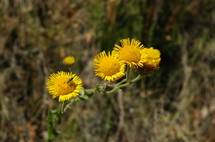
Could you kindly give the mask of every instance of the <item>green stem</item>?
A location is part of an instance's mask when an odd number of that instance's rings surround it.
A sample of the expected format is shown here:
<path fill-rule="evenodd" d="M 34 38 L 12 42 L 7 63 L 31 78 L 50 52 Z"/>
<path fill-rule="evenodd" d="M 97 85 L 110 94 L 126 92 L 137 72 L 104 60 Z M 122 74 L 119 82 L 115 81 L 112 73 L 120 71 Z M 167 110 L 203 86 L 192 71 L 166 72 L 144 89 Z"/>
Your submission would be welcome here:
<path fill-rule="evenodd" d="M 95 93 L 96 89 L 97 88 L 93 89 L 85 89 L 85 93 L 86 95 L 90 95 L 94 93 Z"/>
<path fill-rule="evenodd" d="M 85 89 L 85 95 L 89 96 L 89 97 L 95 93 L 96 92 L 102 93 L 105 94 L 110 94 L 121 88 L 125 87 L 141 79 L 142 77 L 142 75 L 138 75 L 137 77 L 130 81 L 124 84 L 121 83 L 123 83 L 128 80 L 127 79 L 127 77 L 122 81 L 117 84 L 116 85 L 112 90 L 108 91 L 104 91 L 104 92 L 99 90 L 99 88 L 97 87 L 93 89 Z"/>
<path fill-rule="evenodd" d="M 140 75 L 138 75 L 138 76 L 129 82 L 121 85 L 117 85 L 116 87 L 111 90 L 106 92 L 106 94 L 109 94 L 114 92 L 119 89 L 127 86 L 137 81 L 143 77 Z"/>
<path fill-rule="evenodd" d="M 68 66 L 66 66 L 71 73 L 72 73 L 72 71 L 70 67 Z"/>
<path fill-rule="evenodd" d="M 59 109 L 63 115 L 64 111 L 64 101 L 60 103 Z"/>
<path fill-rule="evenodd" d="M 131 68 L 127 67 L 126 74 L 126 78 L 121 81 L 122 82 L 117 83 L 117 85 L 119 85 L 127 81 L 129 76 L 130 69 Z"/>

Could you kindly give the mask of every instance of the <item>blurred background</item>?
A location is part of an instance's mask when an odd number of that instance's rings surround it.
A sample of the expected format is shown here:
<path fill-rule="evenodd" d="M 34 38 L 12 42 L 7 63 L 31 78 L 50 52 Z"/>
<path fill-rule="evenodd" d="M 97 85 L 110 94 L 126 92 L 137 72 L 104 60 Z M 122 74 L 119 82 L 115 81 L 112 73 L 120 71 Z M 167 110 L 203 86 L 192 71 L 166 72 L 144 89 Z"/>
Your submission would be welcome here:
<path fill-rule="evenodd" d="M 71 55 L 77 59 L 72 71 L 82 77 L 85 88 L 90 89 L 103 82 L 100 78 L 94 75 L 93 58 L 101 51 L 111 51 L 115 44 L 119 44 L 119 40 L 125 38 L 133 38 L 139 40 L 147 47 L 153 47 L 161 51 L 161 60 L 160 69 L 149 75 L 144 79 L 123 89 L 123 95 L 115 93 L 110 95 L 96 94 L 88 100 L 75 102 L 62 118 L 62 122 L 56 127 L 60 134 L 52 141 L 61 142 L 178 142 L 215 142 L 215 13 L 215 0 L 182 0 L 178 1 L 162 0 L 64 0 L 58 1 L 52 0 L 0 0 L 0 103 L 0 142 L 39 142 L 48 141 L 47 123 L 46 119 L 48 110 L 58 108 L 59 104 L 58 99 L 53 100 L 47 92 L 45 84 L 49 75 L 58 71 L 69 71 L 62 63 L 64 57 Z"/>

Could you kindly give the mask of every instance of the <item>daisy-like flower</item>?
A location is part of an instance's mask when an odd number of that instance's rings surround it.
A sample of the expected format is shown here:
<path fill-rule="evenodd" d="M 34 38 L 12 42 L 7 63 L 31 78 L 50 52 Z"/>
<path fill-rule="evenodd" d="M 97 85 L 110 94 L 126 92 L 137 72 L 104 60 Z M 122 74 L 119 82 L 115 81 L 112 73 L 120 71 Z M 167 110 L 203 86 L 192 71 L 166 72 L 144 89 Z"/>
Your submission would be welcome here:
<path fill-rule="evenodd" d="M 63 63 L 67 66 L 73 65 L 75 61 L 75 58 L 72 56 L 68 56 L 64 58 Z"/>
<path fill-rule="evenodd" d="M 119 60 L 121 60 L 128 64 L 131 67 L 135 66 L 136 67 L 141 67 L 143 66 L 143 62 L 145 62 L 146 55 L 143 51 L 144 48 L 140 41 L 133 39 L 132 38 L 131 43 L 129 38 L 125 39 L 120 40 L 121 46 L 121 47 L 117 45 L 115 45 L 114 50 L 118 55 Z"/>
<path fill-rule="evenodd" d="M 75 97 L 79 95 L 79 93 L 82 89 L 83 87 L 82 80 L 77 75 L 70 73 L 72 72 L 67 72 L 59 71 L 61 72 L 54 73 L 50 75 L 48 80 L 46 84 L 47 86 L 48 91 L 52 96 L 54 98 L 59 97 L 59 102 L 63 101 L 68 100 Z"/>
<path fill-rule="evenodd" d="M 105 80 L 109 81 L 113 81 L 125 75 L 125 64 L 117 58 L 114 52 L 112 52 L 112 55 L 109 51 L 107 55 L 105 51 L 104 51 L 100 53 L 94 58 L 94 62 L 95 74 Z"/>
<path fill-rule="evenodd" d="M 145 62 L 143 62 L 143 65 L 145 66 L 137 68 L 138 72 L 142 74 L 147 74 L 152 72 L 158 69 L 159 68 L 159 64 L 161 60 L 160 55 L 160 51 L 156 49 L 154 49 L 151 47 L 149 48 L 144 48 L 143 51 L 146 55 L 147 53 L 147 57 Z"/>

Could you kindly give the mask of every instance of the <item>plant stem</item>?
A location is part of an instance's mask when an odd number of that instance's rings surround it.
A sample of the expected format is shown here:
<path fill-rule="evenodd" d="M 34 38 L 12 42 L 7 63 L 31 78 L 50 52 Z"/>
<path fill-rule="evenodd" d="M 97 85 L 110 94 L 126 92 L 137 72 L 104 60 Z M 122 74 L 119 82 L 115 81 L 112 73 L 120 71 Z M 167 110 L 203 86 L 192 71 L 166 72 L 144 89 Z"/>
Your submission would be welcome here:
<path fill-rule="evenodd" d="M 114 92 L 119 89 L 127 86 L 137 81 L 143 77 L 140 75 L 138 75 L 138 76 L 129 82 L 121 85 L 117 85 L 116 87 L 111 90 L 106 92 L 106 94 L 109 94 Z"/>
<path fill-rule="evenodd" d="M 85 95 L 90 96 L 94 94 L 96 92 L 102 93 L 105 94 L 110 94 L 116 91 L 121 88 L 125 87 L 141 79 L 143 76 L 139 74 L 137 77 L 130 81 L 124 84 L 121 84 L 125 82 L 126 82 L 128 78 L 126 77 L 127 78 L 123 80 L 117 84 L 116 85 L 112 90 L 108 91 L 101 91 L 97 88 L 99 87 L 97 87 L 93 89 L 85 89 Z"/>
<path fill-rule="evenodd" d="M 127 67 L 126 74 L 126 78 L 121 81 L 122 82 L 117 83 L 117 85 L 119 85 L 127 81 L 129 76 L 130 69 L 131 68 Z"/>

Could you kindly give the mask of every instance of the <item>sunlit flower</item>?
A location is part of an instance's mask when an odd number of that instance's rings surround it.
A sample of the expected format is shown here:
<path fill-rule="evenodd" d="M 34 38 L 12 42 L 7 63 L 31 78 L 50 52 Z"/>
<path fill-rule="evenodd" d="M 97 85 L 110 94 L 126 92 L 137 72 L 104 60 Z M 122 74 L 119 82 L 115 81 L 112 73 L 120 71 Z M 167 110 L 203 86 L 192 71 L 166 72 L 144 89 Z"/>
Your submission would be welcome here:
<path fill-rule="evenodd" d="M 133 39 L 132 38 L 131 43 L 129 38 L 125 39 L 120 40 L 121 46 L 121 47 L 117 45 L 115 45 L 114 52 L 116 52 L 118 55 L 119 60 L 121 60 L 128 64 L 131 68 L 133 66 L 137 67 L 141 67 L 143 66 L 143 62 L 145 62 L 145 59 L 146 55 L 143 51 L 144 48 L 140 41 Z"/>
<path fill-rule="evenodd" d="M 156 49 L 154 49 L 151 47 L 149 48 L 145 48 L 144 47 L 143 52 L 147 55 L 146 60 L 147 61 L 143 62 L 143 67 L 141 67 L 137 68 L 138 72 L 144 74 L 150 73 L 158 69 L 159 68 L 159 64 L 161 60 L 160 55 L 160 51 Z"/>
<path fill-rule="evenodd" d="M 46 84 L 47 86 L 48 91 L 52 96 L 54 98 L 59 97 L 59 101 L 63 101 L 68 100 L 77 96 L 78 96 L 80 91 L 81 91 L 83 87 L 82 80 L 77 75 L 70 73 L 72 72 L 67 72 L 59 71 L 61 72 L 54 73 L 50 75 L 48 80 Z"/>
<path fill-rule="evenodd" d="M 112 55 L 109 51 L 108 54 L 108 56 L 105 51 L 104 51 L 100 53 L 94 58 L 94 62 L 95 74 L 105 80 L 109 81 L 113 81 L 125 75 L 125 64 L 117 58 L 116 59 L 116 55 L 112 52 Z"/>
<path fill-rule="evenodd" d="M 72 56 L 68 56 L 64 58 L 63 63 L 67 66 L 73 65 L 75 61 L 75 58 Z"/>

